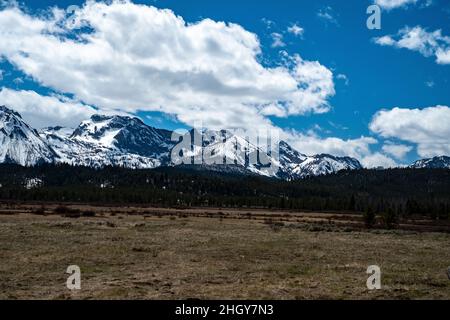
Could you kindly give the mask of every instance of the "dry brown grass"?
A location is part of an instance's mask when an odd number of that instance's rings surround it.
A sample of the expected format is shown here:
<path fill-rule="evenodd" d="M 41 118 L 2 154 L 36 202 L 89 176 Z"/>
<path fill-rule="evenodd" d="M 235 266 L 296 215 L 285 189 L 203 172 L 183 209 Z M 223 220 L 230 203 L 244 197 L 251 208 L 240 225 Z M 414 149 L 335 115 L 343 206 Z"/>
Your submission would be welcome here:
<path fill-rule="evenodd" d="M 323 214 L 299 214 L 259 212 L 212 210 L 187 211 L 154 209 L 77 207 L 77 209 L 95 211 L 95 216 L 75 218 L 52 215 L 53 208 L 47 207 L 32 215 L 33 208 L 9 208 L 0 215 L 0 299 L 119 299 L 181 299 L 185 298 L 222 299 L 378 299 L 386 298 L 401 299 L 450 299 L 450 281 L 445 273 L 450 264 L 450 235 L 446 233 L 419 233 L 411 231 L 355 231 L 346 224 L 339 224 L 343 217 Z M 65 286 L 67 266 L 80 265 L 82 272 L 82 291 L 70 292 Z M 366 287 L 366 268 L 374 263 L 382 268 L 382 290 L 368 291 Z"/>

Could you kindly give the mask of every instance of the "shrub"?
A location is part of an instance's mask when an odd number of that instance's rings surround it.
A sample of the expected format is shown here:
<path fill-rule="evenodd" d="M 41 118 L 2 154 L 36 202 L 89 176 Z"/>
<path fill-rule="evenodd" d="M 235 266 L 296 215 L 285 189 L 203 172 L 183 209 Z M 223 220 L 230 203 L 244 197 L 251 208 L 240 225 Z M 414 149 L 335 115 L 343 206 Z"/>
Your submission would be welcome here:
<path fill-rule="evenodd" d="M 396 227 L 396 226 L 398 223 L 398 216 L 395 212 L 394 210 L 390 209 L 388 211 L 382 214 L 383 222 L 385 226 L 389 229 Z"/>
<path fill-rule="evenodd" d="M 95 217 L 96 215 L 96 213 L 95 212 L 91 210 L 86 210 L 88 211 L 84 211 L 82 214 L 83 217 Z"/>
<path fill-rule="evenodd" d="M 32 213 L 36 215 L 46 215 L 46 211 L 45 207 L 42 207 L 32 210 Z"/>
<path fill-rule="evenodd" d="M 371 228 L 375 225 L 376 221 L 376 217 L 375 213 L 371 207 L 368 207 L 366 211 L 364 213 L 363 218 L 367 228 Z"/>
<path fill-rule="evenodd" d="M 80 210 L 67 207 L 68 206 L 59 206 L 54 209 L 54 213 L 59 214 L 65 217 L 76 218 L 82 217 L 81 216 Z"/>

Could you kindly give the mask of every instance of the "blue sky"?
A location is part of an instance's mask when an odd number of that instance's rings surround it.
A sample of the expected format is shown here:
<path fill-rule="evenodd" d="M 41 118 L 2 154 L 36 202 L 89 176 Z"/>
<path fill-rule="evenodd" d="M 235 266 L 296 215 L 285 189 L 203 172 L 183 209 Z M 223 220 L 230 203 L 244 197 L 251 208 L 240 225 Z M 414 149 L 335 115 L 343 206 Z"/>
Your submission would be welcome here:
<path fill-rule="evenodd" d="M 437 62 L 436 52 L 446 52 L 450 45 L 446 37 L 450 35 L 450 2 L 443 0 L 412 0 L 403 6 L 382 9 L 381 30 L 369 30 L 366 26 L 367 15 L 365 9 L 375 1 L 352 0 L 282 1 L 235 1 L 179 0 L 137 1 L 133 3 L 170 9 L 187 23 L 193 23 L 207 19 L 237 24 L 247 31 L 256 35 L 259 39 L 261 52 L 258 56 L 259 63 L 266 68 L 272 68 L 282 63 L 284 54 L 292 57 L 298 54 L 305 61 L 317 61 L 333 74 L 334 93 L 326 96 L 328 112 L 317 112 L 317 108 L 301 112 L 291 112 L 282 116 L 267 113 L 262 119 L 287 132 L 296 132 L 291 140 L 314 138 L 314 143 L 298 143 L 297 148 L 305 148 L 301 152 L 326 151 L 345 154 L 353 146 L 357 148 L 369 147 L 370 151 L 355 151 L 352 156 L 367 157 L 367 163 L 384 165 L 393 161 L 398 164 L 405 164 L 426 156 L 440 155 L 450 149 L 445 139 L 450 124 L 438 123 L 439 133 L 425 135 L 430 123 L 416 123 L 426 119 L 447 119 L 447 109 L 430 109 L 422 116 L 421 111 L 438 106 L 450 106 L 450 63 Z M 12 53 L 2 54 L 0 47 L 2 77 L 0 87 L 16 91 L 33 91 L 42 96 L 59 96 L 62 101 L 68 100 L 71 107 L 76 109 L 78 104 L 102 108 L 99 96 L 88 99 L 77 91 L 52 85 L 52 80 L 43 80 L 41 76 L 14 60 Z M 151 110 L 143 111 L 136 107 L 128 107 L 124 99 L 122 111 L 138 115 L 149 125 L 171 129 L 190 126 L 193 116 L 181 116 L 171 108 L 170 112 Z M 31 17 L 42 17 L 43 12 L 54 5 L 64 10 L 72 5 L 82 6 L 85 1 L 44 1 L 21 1 L 21 12 Z M 419 26 L 424 33 L 422 39 L 432 39 L 421 48 L 399 41 L 412 29 Z M 405 124 L 393 130 L 382 127 L 389 121 L 395 121 L 395 107 L 404 110 Z M 327 150 L 312 146 L 327 138 L 335 139 L 343 147 L 329 145 L 335 140 L 326 140 Z M 362 147 L 352 141 L 363 137 L 377 140 Z M 381 110 L 393 111 L 380 117 L 374 126 L 374 116 Z M 384 36 L 389 38 L 387 44 L 382 45 L 376 40 Z M 298 27 L 296 35 L 288 30 L 294 26 Z M 439 34 L 427 37 L 437 30 L 441 30 Z M 118 72 L 117 77 L 124 76 Z"/>

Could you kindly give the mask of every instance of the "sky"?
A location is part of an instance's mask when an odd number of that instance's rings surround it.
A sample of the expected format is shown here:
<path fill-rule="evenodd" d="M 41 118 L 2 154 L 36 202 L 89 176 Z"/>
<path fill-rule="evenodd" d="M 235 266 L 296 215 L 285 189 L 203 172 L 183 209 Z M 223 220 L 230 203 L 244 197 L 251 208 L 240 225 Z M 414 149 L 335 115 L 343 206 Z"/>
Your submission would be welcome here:
<path fill-rule="evenodd" d="M 407 165 L 418 159 L 450 154 L 450 0 L 332 0 L 302 1 L 237 0 L 217 1 L 200 0 L 116 1 L 1 1 L 0 14 L 0 102 L 19 112 L 35 128 L 58 125 L 74 127 L 95 113 L 133 115 L 139 117 L 149 125 L 173 130 L 201 125 L 213 129 L 243 128 L 253 132 L 271 130 L 304 154 L 330 153 L 334 155 L 355 157 L 368 167 Z M 367 7 L 376 4 L 381 11 L 381 30 L 367 28 Z"/>

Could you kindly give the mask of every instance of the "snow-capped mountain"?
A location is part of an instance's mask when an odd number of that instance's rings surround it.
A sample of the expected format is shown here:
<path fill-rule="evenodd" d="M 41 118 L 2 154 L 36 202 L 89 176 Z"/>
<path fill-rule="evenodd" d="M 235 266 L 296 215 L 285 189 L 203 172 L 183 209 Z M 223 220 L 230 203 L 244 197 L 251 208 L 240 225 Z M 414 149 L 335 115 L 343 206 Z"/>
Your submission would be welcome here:
<path fill-rule="evenodd" d="M 77 129 L 71 134 L 71 139 L 78 141 L 82 143 L 94 144 L 100 147 L 115 149 L 128 153 L 144 156 L 158 156 L 169 151 L 173 147 L 173 143 L 170 142 L 171 132 L 164 130 L 156 129 L 146 125 L 139 119 L 126 116 L 111 116 L 93 115 L 90 120 L 83 121 Z"/>
<path fill-rule="evenodd" d="M 169 131 L 156 129 L 145 125 L 140 119 L 121 116 L 109 116 L 93 115 L 90 120 L 83 121 L 75 130 L 60 127 L 46 128 L 41 131 L 41 135 L 53 148 L 59 156 L 58 161 L 74 165 L 80 165 L 96 167 L 111 166 L 121 166 L 136 169 L 153 168 L 168 164 L 170 157 L 170 151 L 173 146 Z"/>
<path fill-rule="evenodd" d="M 353 158 L 349 157 L 337 157 L 330 155 L 326 154 L 322 154 L 309 157 L 304 161 L 299 164 L 293 171 L 294 178 L 302 178 L 310 176 L 314 176 L 325 175 L 337 172 L 343 170 L 355 170 L 363 168 L 359 161 Z"/>
<path fill-rule="evenodd" d="M 41 163 L 63 163 L 93 167 L 116 166 L 137 169 L 143 169 L 186 164 L 190 164 L 193 158 L 202 170 L 212 170 L 227 173 L 247 173 L 290 180 L 332 173 L 341 170 L 350 170 L 363 168 L 356 159 L 345 157 L 336 157 L 329 155 L 307 156 L 297 151 L 284 141 L 280 142 L 278 157 L 273 154 L 269 155 L 247 139 L 230 132 L 206 130 L 200 133 L 192 130 L 182 140 L 188 141 L 188 145 L 184 146 L 177 141 L 172 141 L 173 132 L 150 127 L 137 118 L 125 116 L 111 116 L 95 115 L 83 122 L 76 128 L 50 127 L 42 129 L 39 133 L 24 122 L 19 114 L 5 107 L 0 107 L 0 163 L 15 163 L 23 165 L 35 165 Z M 171 157 L 172 153 L 181 155 L 187 162 L 182 163 Z M 191 145 L 191 135 L 199 134 L 200 140 L 193 139 L 195 145 Z"/>
<path fill-rule="evenodd" d="M 422 168 L 430 168 L 437 169 L 439 168 L 450 169 L 450 157 L 446 156 L 439 156 L 432 158 L 419 160 L 413 163 L 410 167 L 411 168 L 419 169 Z"/>
<path fill-rule="evenodd" d="M 343 170 L 355 170 L 363 168 L 359 161 L 353 158 L 347 157 L 336 157 L 331 155 L 325 154 L 311 156 L 307 156 L 298 152 L 285 142 L 283 140 L 280 144 L 280 171 L 279 176 L 285 179 L 291 180 L 300 179 L 307 177 L 325 175 L 337 172 Z"/>
<path fill-rule="evenodd" d="M 280 164 L 278 160 L 264 152 L 256 145 L 249 140 L 235 134 L 231 131 L 223 130 L 219 131 L 209 130 L 204 130 L 200 132 L 196 130 L 192 130 L 183 136 L 183 141 L 188 141 L 187 145 L 181 144 L 181 148 L 174 150 L 174 154 L 180 153 L 182 156 L 180 161 L 173 158 L 171 162 L 177 164 L 182 164 L 178 162 L 183 160 L 185 164 L 202 164 L 204 168 L 214 171 L 235 172 L 244 170 L 250 173 L 271 177 L 278 177 L 278 172 Z M 191 136 L 193 143 L 191 146 Z"/>
<path fill-rule="evenodd" d="M 57 156 L 53 149 L 41 138 L 36 130 L 27 125 L 18 113 L 9 109 L 4 106 L 0 106 L 0 163 L 14 163 L 26 166 L 32 166 L 38 164 L 49 162 L 54 162 Z"/>

